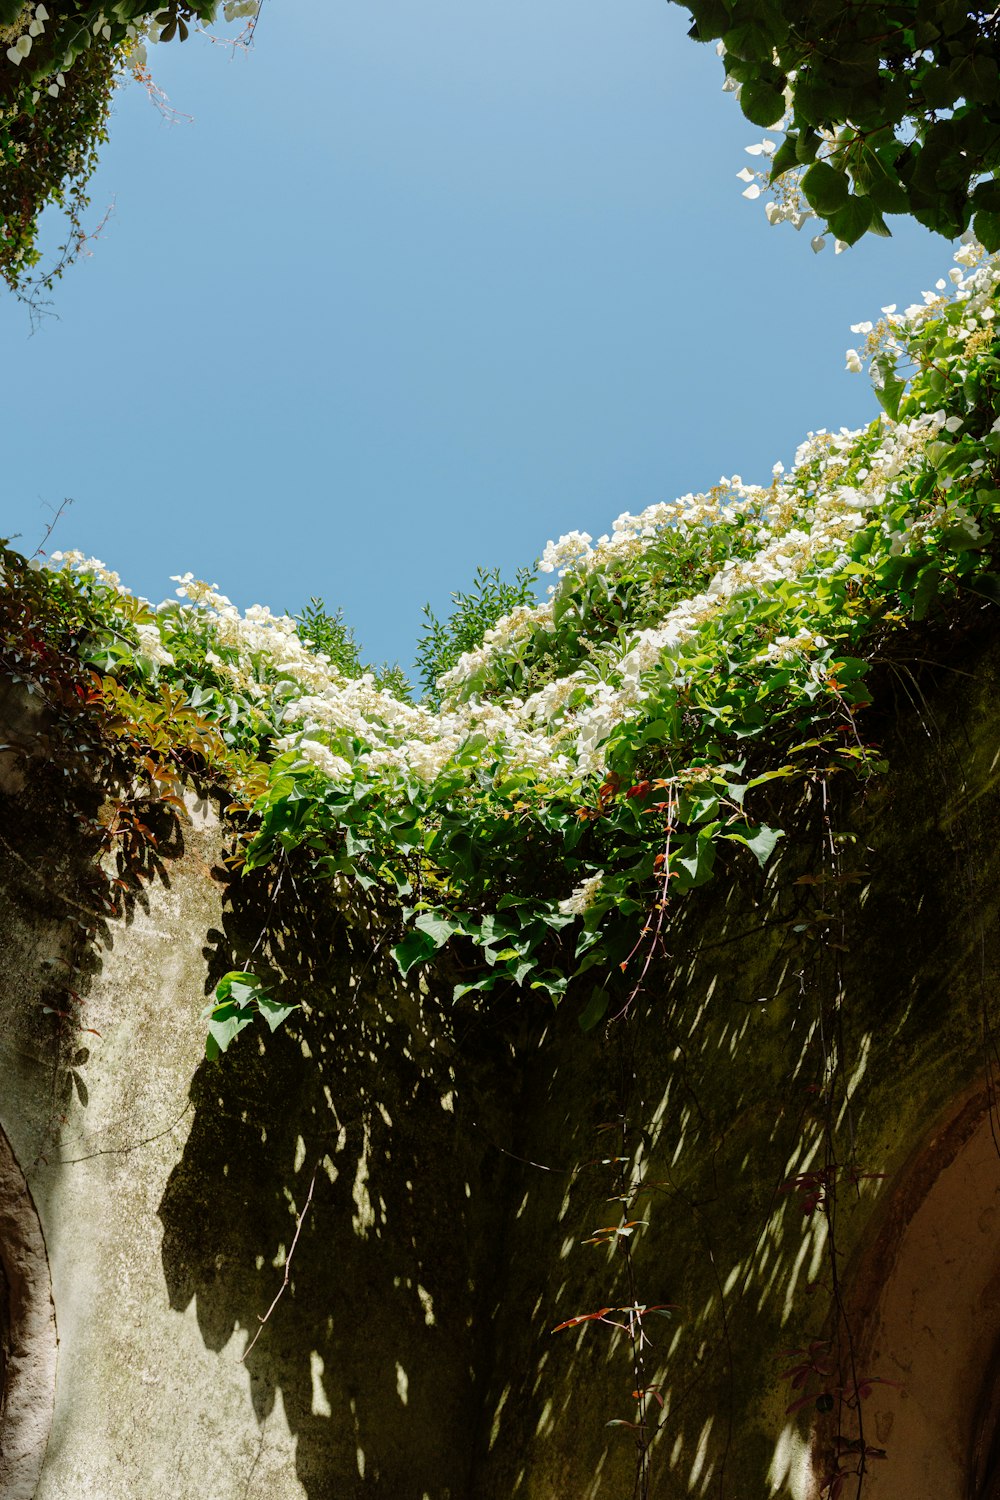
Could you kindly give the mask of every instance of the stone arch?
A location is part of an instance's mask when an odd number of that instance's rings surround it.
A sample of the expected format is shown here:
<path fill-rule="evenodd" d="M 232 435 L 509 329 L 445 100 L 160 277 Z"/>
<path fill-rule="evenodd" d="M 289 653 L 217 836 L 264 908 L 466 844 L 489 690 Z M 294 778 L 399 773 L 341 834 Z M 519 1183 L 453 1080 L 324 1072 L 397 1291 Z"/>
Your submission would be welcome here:
<path fill-rule="evenodd" d="M 5 1134 L 0 1128 L 0 1500 L 30 1500 L 36 1491 L 52 1420 L 58 1342 L 46 1246 L 31 1193 Z"/>
<path fill-rule="evenodd" d="M 864 1500 L 913 1500 L 917 1496 L 933 1496 L 935 1500 L 1000 1500 L 1000 1122 L 982 1082 L 951 1107 L 901 1169 L 880 1208 L 876 1229 L 850 1280 L 849 1311 L 855 1336 L 858 1374 L 899 1382 L 877 1386 L 863 1406 L 866 1442 L 886 1451 L 887 1461 L 869 1462 Z"/>

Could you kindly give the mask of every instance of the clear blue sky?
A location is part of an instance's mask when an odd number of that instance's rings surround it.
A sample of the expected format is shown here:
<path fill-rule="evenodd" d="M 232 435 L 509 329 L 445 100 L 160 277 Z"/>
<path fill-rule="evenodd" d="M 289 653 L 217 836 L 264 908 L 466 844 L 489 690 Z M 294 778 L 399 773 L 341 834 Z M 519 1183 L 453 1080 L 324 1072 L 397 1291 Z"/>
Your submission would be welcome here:
<path fill-rule="evenodd" d="M 810 428 L 860 423 L 875 411 L 867 380 L 843 371 L 850 324 L 916 298 L 951 264 L 949 244 L 910 225 L 840 256 L 811 253 L 807 231 L 767 227 L 761 208 L 740 198 L 743 146 L 761 137 L 724 93 L 715 51 L 687 40 L 687 12 L 660 0 L 265 0 L 252 55 L 236 58 L 200 39 L 149 49 L 155 77 L 193 122 L 167 126 L 135 85 L 121 93 L 93 193 L 93 218 L 116 202 L 103 238 L 57 289 L 58 316 L 32 337 L 22 309 L 0 304 L 4 378 L 0 533 L 20 532 L 30 551 L 63 496 L 75 499 L 50 545 L 93 552 L 154 600 L 170 592 L 169 574 L 191 570 L 246 604 L 296 610 L 313 593 L 344 607 L 369 656 L 410 662 L 425 599 L 441 610 L 481 563 L 510 569 L 537 556 L 548 538 L 577 527 L 599 535 L 619 512 L 712 484 L 722 473 L 764 480 Z"/>

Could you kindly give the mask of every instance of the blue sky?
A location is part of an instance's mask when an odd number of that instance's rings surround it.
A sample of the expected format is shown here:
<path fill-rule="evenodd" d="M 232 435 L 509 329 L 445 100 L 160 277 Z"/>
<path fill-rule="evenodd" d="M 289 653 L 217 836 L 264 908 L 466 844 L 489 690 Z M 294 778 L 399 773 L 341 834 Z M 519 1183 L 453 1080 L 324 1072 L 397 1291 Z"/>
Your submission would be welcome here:
<path fill-rule="evenodd" d="M 948 243 L 900 220 L 892 241 L 868 240 L 845 255 L 811 253 L 807 229 L 768 228 L 761 207 L 740 198 L 743 147 L 761 137 L 722 90 L 719 58 L 686 38 L 687 12 L 660 0 L 264 0 L 253 54 L 235 57 L 202 39 L 149 49 L 154 76 L 189 122 L 167 125 L 137 85 L 121 92 L 92 194 L 94 221 L 115 202 L 104 236 L 57 289 L 55 318 L 33 335 L 19 306 L 0 303 L 5 375 L 0 529 L 33 550 L 61 499 L 74 498 L 50 545 L 85 549 L 120 571 L 126 584 L 157 600 L 170 592 L 169 575 L 189 570 L 220 585 L 237 603 L 295 610 L 312 594 L 344 608 L 370 658 L 411 661 L 425 599 L 441 611 L 481 564 L 512 570 L 565 530 L 605 531 L 618 513 L 710 485 L 723 473 L 764 480 L 810 428 L 864 422 L 876 408 L 866 380 L 843 371 L 850 324 L 916 298 L 951 264 Z"/>

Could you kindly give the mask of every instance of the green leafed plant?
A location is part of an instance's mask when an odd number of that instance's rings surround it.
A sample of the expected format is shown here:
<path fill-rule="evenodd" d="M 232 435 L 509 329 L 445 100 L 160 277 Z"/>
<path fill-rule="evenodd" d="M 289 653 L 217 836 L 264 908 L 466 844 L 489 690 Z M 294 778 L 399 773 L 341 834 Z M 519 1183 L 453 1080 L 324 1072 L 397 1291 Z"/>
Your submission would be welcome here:
<path fill-rule="evenodd" d="M 206 770 L 231 799 L 235 871 L 294 865 L 296 882 L 385 892 L 401 973 L 432 963 L 451 978 L 456 1002 L 485 1004 L 495 991 L 577 998 L 586 1024 L 621 1013 L 675 901 L 728 871 L 763 881 L 784 837 L 779 787 L 838 774 L 877 775 L 883 762 L 864 732 L 873 659 L 907 651 L 908 626 L 985 606 L 1000 595 L 1000 343 L 995 335 L 1000 264 L 971 242 L 960 247 L 952 276 L 915 306 L 856 327 L 862 347 L 848 351 L 848 368 L 872 367 L 883 411 L 860 430 L 812 433 L 766 486 L 730 479 L 701 494 L 621 514 L 599 541 L 574 531 L 547 546 L 538 568 L 555 579 L 544 603 L 530 595 L 527 569 L 509 586 L 487 571 L 425 647 L 422 674 L 443 667 L 426 702 L 414 704 L 360 665 L 345 623 L 315 601 L 299 622 L 256 605 L 244 615 L 214 588 L 185 574 L 174 598 L 157 607 L 127 595 L 104 565 L 71 553 L 43 574 L 10 564 L 13 609 L 38 600 L 95 675 L 92 710 L 131 733 L 155 762 Z M 246 1003 L 224 995 L 216 1044 L 247 1018 Z"/>
<path fill-rule="evenodd" d="M 218 982 L 212 1002 L 202 1012 L 202 1019 L 207 1022 L 206 1057 L 214 1061 L 225 1052 L 238 1034 L 260 1018 L 272 1033 L 298 1008 L 297 1004 L 289 1004 L 273 999 L 255 976 L 244 971 L 230 971 Z"/>
<path fill-rule="evenodd" d="M 842 0 L 816 5 L 775 4 L 768 0 L 678 0 L 692 14 L 691 38 L 716 44 L 724 60 L 727 88 L 735 93 L 748 120 L 777 134 L 763 146 L 770 155 L 770 181 L 777 189 L 767 204 L 772 223 L 789 219 L 798 226 L 813 214 L 825 225 L 813 246 L 828 231 L 843 244 L 852 244 L 865 233 L 889 234 L 886 215 L 906 214 L 950 239 L 971 227 L 988 251 L 1000 249 L 1000 37 L 992 11 L 952 0 L 924 4 L 852 3 Z M 767 179 L 756 183 L 747 168 L 748 196 L 758 196 Z"/>
<path fill-rule="evenodd" d="M 457 591 L 451 595 L 454 607 L 446 620 L 441 620 L 427 603 L 424 607 L 425 622 L 416 657 L 418 677 L 428 703 L 434 706 L 439 705 L 438 680 L 456 665 L 462 656 L 481 647 L 488 631 L 514 608 L 533 603 L 534 569 L 519 568 L 512 583 L 504 580 L 499 569 L 486 569 L 479 567 L 468 593 Z"/>
<path fill-rule="evenodd" d="M 84 222 L 89 200 L 86 189 L 107 136 L 107 123 L 115 87 L 130 76 L 153 88 L 146 64 L 147 41 L 186 40 L 192 27 L 211 23 L 220 9 L 216 0 L 61 0 L 0 0 L 0 279 L 37 314 L 48 293 L 91 236 Z M 40 269 L 39 218 L 48 205 L 64 211 L 66 237 L 48 269 Z M 225 19 L 256 16 L 257 0 L 226 0 Z"/>

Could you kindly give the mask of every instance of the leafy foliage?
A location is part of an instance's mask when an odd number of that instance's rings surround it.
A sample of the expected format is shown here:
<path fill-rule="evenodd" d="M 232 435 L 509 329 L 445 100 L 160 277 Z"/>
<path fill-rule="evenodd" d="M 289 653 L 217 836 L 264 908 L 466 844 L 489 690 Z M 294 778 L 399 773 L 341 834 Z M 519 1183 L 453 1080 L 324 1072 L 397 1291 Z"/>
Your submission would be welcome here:
<path fill-rule="evenodd" d="M 174 598 L 155 607 L 128 594 L 103 564 L 71 553 L 41 573 L 5 551 L 8 628 L 0 650 L 23 681 L 66 680 L 73 739 L 82 740 L 81 715 L 93 723 L 92 738 L 142 767 L 150 788 L 195 771 L 226 791 L 235 841 L 233 873 L 294 865 L 295 883 L 383 891 L 395 916 L 395 959 L 403 974 L 431 962 L 451 978 L 456 1004 L 510 988 L 560 999 L 571 991 L 585 1028 L 627 1007 L 678 899 L 725 870 L 760 880 L 783 836 L 780 787 L 879 773 L 883 761 L 864 733 L 871 660 L 905 652 L 910 623 L 1000 600 L 1000 342 L 995 333 L 1000 264 L 969 243 L 958 250 L 952 297 L 935 295 L 868 328 L 863 354 L 875 373 L 882 413 L 861 430 L 812 433 L 766 488 L 733 479 L 705 493 L 619 517 L 606 538 L 573 533 L 549 545 L 538 566 L 559 576 L 546 603 L 520 602 L 497 619 L 500 603 L 527 596 L 530 572 L 504 586 L 496 573 L 480 573 L 474 593 L 459 595 L 450 635 L 438 647 L 437 709 L 407 702 L 362 670 L 343 619 L 314 601 L 300 623 L 256 605 L 244 615 L 212 587 L 185 575 Z"/>
<path fill-rule="evenodd" d="M 216 1060 L 229 1046 L 236 1036 L 257 1018 L 262 1019 L 273 1033 L 297 1007 L 278 1001 L 271 997 L 253 975 L 242 971 L 234 971 L 223 976 L 216 988 L 212 1003 L 204 1011 L 201 1018 L 207 1022 L 206 1056 L 211 1061 Z"/>
<path fill-rule="evenodd" d="M 347 677 L 360 677 L 363 671 L 358 644 L 352 628 L 345 621 L 342 607 L 330 612 L 322 599 L 314 595 L 296 618 L 304 642 L 317 652 L 326 655 L 335 668 Z"/>
<path fill-rule="evenodd" d="M 366 666 L 362 663 L 359 647 L 352 628 L 344 620 L 343 609 L 339 607 L 331 613 L 321 599 L 314 596 L 296 618 L 303 641 L 310 647 L 327 658 L 335 669 L 348 679 L 357 679 L 370 671 L 377 686 L 408 702 L 411 695 L 411 686 L 404 672 L 397 663 L 384 662 L 380 665 Z"/>
<path fill-rule="evenodd" d="M 440 701 L 437 691 L 438 679 L 455 666 L 462 655 L 481 646 L 487 631 L 514 608 L 533 601 L 534 569 L 518 568 L 513 582 L 503 581 L 499 568 L 488 570 L 478 567 L 470 593 L 452 592 L 454 608 L 446 621 L 439 620 L 428 603 L 424 607 L 425 622 L 416 657 L 419 678 L 427 701 L 437 707 Z"/>
<path fill-rule="evenodd" d="M 743 112 L 753 124 L 785 131 L 772 163 L 772 181 L 804 169 L 800 186 L 809 205 L 838 240 L 851 245 L 866 232 L 888 234 L 887 215 L 906 214 L 951 239 L 973 225 L 977 238 L 991 251 L 1000 247 L 1000 36 L 993 9 L 957 1 L 853 4 L 848 0 L 826 0 L 806 6 L 779 5 L 770 0 L 678 0 L 692 13 L 691 37 L 704 42 L 718 41 L 723 52 L 728 86 L 738 91 Z"/>
<path fill-rule="evenodd" d="M 214 20 L 219 0 L 50 0 L 0 0 L 0 274 L 7 286 L 34 306 L 79 252 L 87 237 L 82 218 L 89 202 L 86 190 L 104 140 L 112 96 L 118 81 L 130 72 L 146 82 L 144 40 L 186 40 L 193 25 Z M 43 209 L 53 204 L 66 214 L 68 234 L 53 267 L 39 273 L 38 221 Z M 225 10 L 249 13 L 240 0 L 230 1 Z"/>
<path fill-rule="evenodd" d="M 94 48 L 87 52 L 65 78 L 65 85 L 43 105 L 34 99 L 22 104 L 12 100 L 0 114 L 0 251 L 0 273 L 12 289 L 21 289 L 41 255 L 36 243 L 39 213 L 48 203 L 61 207 L 66 214 L 68 235 L 55 266 L 40 278 L 40 290 L 48 291 L 86 239 L 83 217 L 89 202 L 85 187 L 96 166 L 99 147 L 107 139 L 106 126 L 115 81 L 123 61 L 119 50 Z"/>

